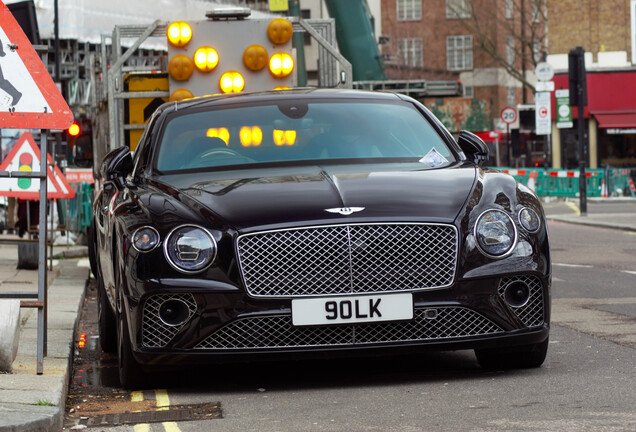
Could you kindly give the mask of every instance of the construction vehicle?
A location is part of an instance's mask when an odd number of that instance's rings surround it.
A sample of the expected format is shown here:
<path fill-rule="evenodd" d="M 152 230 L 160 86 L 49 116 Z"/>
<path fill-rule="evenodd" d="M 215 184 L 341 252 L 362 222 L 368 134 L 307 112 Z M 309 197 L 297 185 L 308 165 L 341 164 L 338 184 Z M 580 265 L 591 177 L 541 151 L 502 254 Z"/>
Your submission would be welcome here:
<path fill-rule="evenodd" d="M 156 107 L 167 101 L 227 92 L 268 90 L 295 87 L 298 81 L 295 68 L 297 51 L 293 48 L 290 38 L 293 33 L 307 33 L 318 43 L 318 60 L 317 87 L 359 88 L 402 92 L 417 98 L 432 96 L 458 96 L 462 88 L 456 81 L 432 82 L 417 80 L 389 81 L 384 79 L 353 82 L 353 67 L 337 48 L 335 19 L 303 19 L 299 17 L 251 18 L 249 9 L 235 8 L 209 12 L 206 17 L 196 21 L 155 22 L 148 26 L 116 26 L 111 37 L 102 36 L 100 51 L 88 54 L 87 60 L 90 79 L 90 103 L 85 105 L 84 114 L 91 124 L 93 165 L 95 174 L 106 153 L 124 144 L 134 150 L 149 118 Z M 168 51 L 143 49 L 144 44 L 152 38 L 167 41 Z"/>

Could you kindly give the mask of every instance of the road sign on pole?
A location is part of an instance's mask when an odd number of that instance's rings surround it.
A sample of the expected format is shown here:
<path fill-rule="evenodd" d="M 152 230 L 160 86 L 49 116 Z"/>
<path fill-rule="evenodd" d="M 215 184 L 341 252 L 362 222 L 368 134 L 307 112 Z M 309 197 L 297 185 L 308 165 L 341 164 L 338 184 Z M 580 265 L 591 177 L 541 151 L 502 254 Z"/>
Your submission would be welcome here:
<path fill-rule="evenodd" d="M 19 172 L 41 172 L 40 152 L 30 132 L 25 132 L 18 140 L 0 166 L 0 171 Z M 0 178 L 0 196 L 15 197 L 30 200 L 40 200 L 40 182 L 33 178 L 22 178 L 10 177 L 8 178 Z M 52 161 L 51 156 L 47 154 L 48 162 L 45 166 L 47 171 L 47 199 L 74 198 L 74 192 L 61 171 L 56 165 L 51 169 L 50 165 Z"/>
<path fill-rule="evenodd" d="M 557 128 L 572 128 L 573 126 L 572 112 L 571 107 L 569 103 L 569 89 L 564 89 L 555 91 L 556 103 L 556 109 L 557 113 L 556 124 Z"/>
<path fill-rule="evenodd" d="M 501 112 L 500 116 L 503 122 L 507 124 L 512 124 L 516 122 L 518 114 L 516 109 L 512 107 L 505 107 Z"/>
<path fill-rule="evenodd" d="M 535 107 L 536 135 L 549 135 L 551 132 L 551 121 L 550 92 L 540 92 L 535 94 Z"/>
<path fill-rule="evenodd" d="M 56 129 L 65 129 L 73 123 L 73 114 L 52 79 L 40 58 L 17 22 L 5 4 L 0 1 L 0 128 Z"/>

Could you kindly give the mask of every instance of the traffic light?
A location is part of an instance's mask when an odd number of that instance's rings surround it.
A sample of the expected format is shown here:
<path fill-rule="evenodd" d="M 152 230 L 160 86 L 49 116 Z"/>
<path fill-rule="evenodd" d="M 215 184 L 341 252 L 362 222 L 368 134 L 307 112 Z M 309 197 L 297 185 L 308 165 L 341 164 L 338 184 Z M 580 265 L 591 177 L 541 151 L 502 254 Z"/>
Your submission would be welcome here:
<path fill-rule="evenodd" d="M 571 106 L 577 106 L 578 104 L 579 92 L 581 95 L 583 106 L 587 105 L 587 97 L 586 74 L 584 55 L 584 49 L 581 47 L 577 47 L 570 50 L 568 58 L 569 62 L 569 97 Z"/>
<path fill-rule="evenodd" d="M 85 118 L 79 118 L 66 130 L 68 150 L 72 157 L 71 161 L 74 165 L 82 167 L 88 167 L 92 165 L 92 152 L 93 148 L 92 141 L 92 129 L 90 121 Z"/>
<path fill-rule="evenodd" d="M 237 17 L 220 17 L 212 13 L 209 20 L 201 21 L 177 21 L 170 24 L 167 30 L 169 63 L 168 68 L 171 95 L 170 100 L 175 100 L 220 93 L 229 93 L 289 88 L 295 85 L 294 60 L 291 40 L 293 31 L 291 22 L 285 18 L 265 19 L 237 19 Z"/>

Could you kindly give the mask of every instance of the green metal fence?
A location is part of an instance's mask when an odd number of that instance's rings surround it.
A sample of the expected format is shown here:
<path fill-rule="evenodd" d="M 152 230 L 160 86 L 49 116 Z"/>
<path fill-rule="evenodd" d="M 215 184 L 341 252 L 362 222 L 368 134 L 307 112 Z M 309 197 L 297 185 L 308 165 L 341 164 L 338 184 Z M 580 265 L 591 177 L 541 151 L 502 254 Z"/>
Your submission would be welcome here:
<path fill-rule="evenodd" d="M 579 197 L 579 182 L 580 174 L 578 170 L 531 168 L 511 168 L 503 167 L 496 169 L 510 174 L 519 182 L 534 189 L 538 196 L 571 197 Z M 626 195 L 632 195 L 629 181 L 632 170 L 626 169 L 586 169 L 586 188 L 588 197 L 600 197 Z"/>
<path fill-rule="evenodd" d="M 86 232 L 87 228 L 90 226 L 92 218 L 92 201 L 94 189 L 94 185 L 89 183 L 73 183 L 72 186 L 75 191 L 75 197 L 71 199 L 67 200 L 67 227 L 74 232 Z"/>

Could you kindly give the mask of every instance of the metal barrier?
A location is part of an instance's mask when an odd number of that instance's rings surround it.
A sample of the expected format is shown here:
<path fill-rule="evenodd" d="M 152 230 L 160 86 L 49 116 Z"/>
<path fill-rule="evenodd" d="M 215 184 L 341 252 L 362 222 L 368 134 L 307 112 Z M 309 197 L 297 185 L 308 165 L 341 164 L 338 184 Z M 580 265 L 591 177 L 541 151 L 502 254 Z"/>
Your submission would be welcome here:
<path fill-rule="evenodd" d="M 73 183 L 72 186 L 75 191 L 75 197 L 71 199 L 67 200 L 67 225 L 68 229 L 74 232 L 86 232 L 91 223 L 92 217 L 92 201 L 94 190 L 94 185 L 89 183 Z"/>
<path fill-rule="evenodd" d="M 569 197 L 579 197 L 579 180 L 580 174 L 578 170 L 532 168 L 522 169 L 501 167 L 496 169 L 510 174 L 519 182 L 534 189 L 538 196 Z M 632 195 L 629 184 L 631 169 L 586 169 L 586 185 L 588 197 L 598 197 Z"/>

